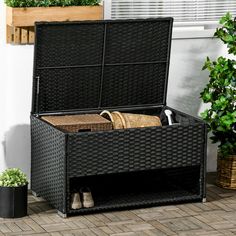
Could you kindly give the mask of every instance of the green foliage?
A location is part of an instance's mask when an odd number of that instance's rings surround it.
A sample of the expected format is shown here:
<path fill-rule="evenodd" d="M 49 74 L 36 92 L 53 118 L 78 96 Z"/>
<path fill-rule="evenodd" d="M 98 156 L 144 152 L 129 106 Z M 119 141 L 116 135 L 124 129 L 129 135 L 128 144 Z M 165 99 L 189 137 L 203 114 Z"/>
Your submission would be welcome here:
<path fill-rule="evenodd" d="M 228 13 L 220 19 L 220 24 L 222 24 L 222 27 L 217 29 L 215 33 L 215 36 L 221 39 L 227 46 L 229 50 L 228 51 L 228 52 L 233 54 L 236 55 L 236 23 L 235 19 L 233 19 L 231 14 L 229 13 Z"/>
<path fill-rule="evenodd" d="M 100 1 L 101 0 L 5 0 L 6 5 L 12 7 L 40 7 L 59 6 L 76 6 L 93 5 L 98 5 Z"/>
<path fill-rule="evenodd" d="M 236 135 L 234 130 L 236 122 L 236 61 L 233 59 L 228 59 L 223 57 L 219 57 L 216 61 L 211 61 L 208 56 L 203 67 L 203 70 L 207 69 L 209 72 L 209 82 L 201 93 L 201 97 L 204 103 L 210 103 L 211 107 L 203 112 L 201 115 L 204 120 L 208 123 L 209 127 L 209 131 L 211 131 L 213 135 L 211 138 L 214 143 L 219 143 L 219 150 L 224 156 L 236 154 Z M 222 27 L 216 30 L 215 36 L 223 41 L 227 45 L 229 54 L 236 55 L 236 24 L 229 12 L 220 20 Z"/>
<path fill-rule="evenodd" d="M 0 186 L 5 187 L 17 187 L 26 185 L 28 183 L 26 175 L 19 169 L 17 168 L 11 168 L 6 170 L 0 174 Z"/>

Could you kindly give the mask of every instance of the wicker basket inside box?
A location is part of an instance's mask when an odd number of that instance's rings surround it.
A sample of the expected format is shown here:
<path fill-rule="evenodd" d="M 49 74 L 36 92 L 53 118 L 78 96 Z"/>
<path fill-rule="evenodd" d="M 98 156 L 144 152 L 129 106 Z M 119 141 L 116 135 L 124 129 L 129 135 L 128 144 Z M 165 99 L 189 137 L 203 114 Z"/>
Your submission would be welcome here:
<path fill-rule="evenodd" d="M 161 18 L 159 19 L 129 20 L 52 23 L 36 23 L 35 61 L 33 87 L 33 96 L 31 122 L 32 154 L 31 184 L 33 192 L 43 197 L 61 213 L 65 215 L 147 206 L 188 201 L 202 201 L 205 197 L 206 143 L 207 128 L 205 123 L 196 118 L 166 106 L 167 86 L 170 57 L 170 50 L 173 18 Z M 44 116 L 92 114 L 98 114 L 104 110 L 160 116 L 163 126 L 72 133 L 58 129 L 41 118 Z M 95 202 L 95 207 L 71 210 L 71 194 L 85 185 L 91 188 Z M 175 120 L 179 125 L 168 126 L 164 113 L 164 109 L 169 109 L 173 112 Z"/>
<path fill-rule="evenodd" d="M 57 116 L 42 116 L 41 118 L 62 130 L 66 132 L 87 132 L 94 131 L 111 130 L 112 128 L 112 123 L 108 120 L 97 114 L 86 114 L 82 115 L 77 115 Z"/>

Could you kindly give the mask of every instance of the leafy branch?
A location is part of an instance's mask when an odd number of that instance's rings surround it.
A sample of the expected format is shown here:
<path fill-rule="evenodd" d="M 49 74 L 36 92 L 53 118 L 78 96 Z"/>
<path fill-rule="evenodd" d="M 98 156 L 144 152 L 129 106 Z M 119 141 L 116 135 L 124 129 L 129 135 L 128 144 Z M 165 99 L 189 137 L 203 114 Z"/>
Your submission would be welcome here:
<path fill-rule="evenodd" d="M 213 136 L 211 138 L 214 143 L 219 143 L 219 150 L 224 156 L 236 154 L 236 132 L 235 128 L 236 122 L 236 61 L 232 59 L 228 59 L 220 56 L 216 61 L 211 61 L 208 56 L 202 70 L 209 70 L 209 82 L 201 93 L 201 97 L 204 103 L 208 103 L 211 105 L 209 109 L 206 109 L 201 115 L 204 120 L 208 123 L 209 131 L 212 131 Z M 216 29 L 215 36 L 223 41 L 227 45 L 229 54 L 236 55 L 236 24 L 229 12 L 223 17 L 221 18 L 220 23 L 223 27 Z"/>

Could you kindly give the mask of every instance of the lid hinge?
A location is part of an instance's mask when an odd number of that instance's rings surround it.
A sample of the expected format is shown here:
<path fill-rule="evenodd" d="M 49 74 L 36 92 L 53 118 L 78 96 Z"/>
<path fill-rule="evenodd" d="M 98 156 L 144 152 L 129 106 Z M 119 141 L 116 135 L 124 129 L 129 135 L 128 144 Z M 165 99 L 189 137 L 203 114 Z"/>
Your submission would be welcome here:
<path fill-rule="evenodd" d="M 39 115 L 39 96 L 40 88 L 39 90 L 40 86 L 40 76 L 36 76 L 35 79 L 36 77 L 36 117 L 40 116 Z"/>

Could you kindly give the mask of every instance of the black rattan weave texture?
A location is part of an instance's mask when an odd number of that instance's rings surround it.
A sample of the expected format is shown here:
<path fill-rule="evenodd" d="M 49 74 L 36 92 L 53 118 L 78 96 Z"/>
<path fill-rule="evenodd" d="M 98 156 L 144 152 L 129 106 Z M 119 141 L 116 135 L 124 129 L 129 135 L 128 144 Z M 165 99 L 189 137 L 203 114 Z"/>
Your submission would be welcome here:
<path fill-rule="evenodd" d="M 62 212 L 66 211 L 65 210 L 65 194 L 66 190 L 65 171 L 65 135 L 58 130 L 50 126 L 38 119 L 31 115 L 31 142 L 32 146 L 31 148 L 32 152 L 31 169 L 31 187 L 34 192 L 43 197 L 47 200 L 56 208 Z"/>
<path fill-rule="evenodd" d="M 60 23 L 36 24 L 35 60 L 34 78 L 37 82 L 34 83 L 33 95 L 34 99 L 32 109 L 32 113 L 40 113 L 61 111 L 82 110 L 86 108 L 90 109 L 94 109 L 106 107 L 127 106 L 128 107 L 146 104 L 160 105 L 165 104 L 166 96 L 166 88 L 168 77 L 169 58 L 172 27 L 172 18 L 163 18 L 159 19 L 118 21 L 83 22 L 77 23 Z"/>
<path fill-rule="evenodd" d="M 101 71 L 100 68 L 74 68 L 73 70 L 69 69 L 45 69 L 39 72 L 40 78 L 40 86 L 39 109 L 40 111 L 47 110 L 47 111 L 54 110 L 61 110 L 69 105 L 72 110 L 78 108 L 78 102 L 81 102 L 80 108 L 93 108 L 97 101 L 99 96 L 100 76 Z M 55 92 L 52 91 L 52 87 L 54 88 Z M 51 102 L 48 102 L 49 97 Z"/>
<path fill-rule="evenodd" d="M 204 151 L 204 139 L 202 138 L 204 135 L 204 128 L 202 124 L 195 125 L 170 127 L 168 126 L 162 128 L 158 127 L 112 131 L 110 132 L 98 132 L 94 133 L 90 132 L 84 133 L 80 135 L 76 134 L 68 134 L 68 148 L 67 169 L 68 177 L 77 177 L 82 176 L 135 171 L 144 170 L 148 170 L 162 168 L 192 166 L 201 164 Z M 192 137 L 194 137 L 194 142 L 192 142 Z"/>
<path fill-rule="evenodd" d="M 51 67 L 67 66 L 88 65 L 94 65 L 101 64 L 101 57 L 103 49 L 104 24 L 93 23 L 85 24 L 75 24 L 57 24 L 41 25 L 37 26 L 37 44 L 36 46 L 37 52 L 36 68 Z"/>

